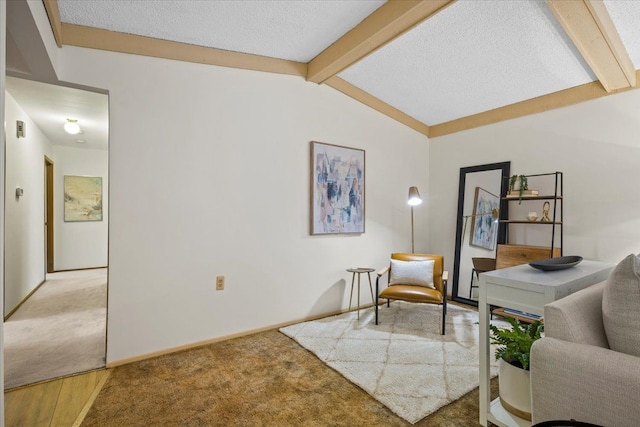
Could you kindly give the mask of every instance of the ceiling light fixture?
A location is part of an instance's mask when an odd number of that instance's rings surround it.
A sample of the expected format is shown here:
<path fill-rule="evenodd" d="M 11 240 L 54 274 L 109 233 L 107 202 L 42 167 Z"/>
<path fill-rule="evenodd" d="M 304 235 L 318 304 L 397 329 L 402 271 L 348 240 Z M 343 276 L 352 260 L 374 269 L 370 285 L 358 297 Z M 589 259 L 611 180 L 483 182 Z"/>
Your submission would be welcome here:
<path fill-rule="evenodd" d="M 81 131 L 80 127 L 77 120 L 71 119 L 67 119 L 67 121 L 64 125 L 64 130 L 68 133 L 74 135 L 80 133 Z"/>

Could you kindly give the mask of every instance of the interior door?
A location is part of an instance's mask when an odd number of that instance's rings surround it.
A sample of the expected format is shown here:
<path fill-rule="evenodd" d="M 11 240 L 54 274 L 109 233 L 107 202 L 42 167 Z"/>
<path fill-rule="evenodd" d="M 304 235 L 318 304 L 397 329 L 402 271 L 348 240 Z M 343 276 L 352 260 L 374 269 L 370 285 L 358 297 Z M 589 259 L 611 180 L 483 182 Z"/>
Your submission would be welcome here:
<path fill-rule="evenodd" d="M 54 272 L 54 235 L 53 206 L 53 192 L 54 188 L 53 181 L 53 161 L 45 156 L 45 219 L 44 223 L 45 229 L 45 257 L 46 273 L 50 273 Z"/>

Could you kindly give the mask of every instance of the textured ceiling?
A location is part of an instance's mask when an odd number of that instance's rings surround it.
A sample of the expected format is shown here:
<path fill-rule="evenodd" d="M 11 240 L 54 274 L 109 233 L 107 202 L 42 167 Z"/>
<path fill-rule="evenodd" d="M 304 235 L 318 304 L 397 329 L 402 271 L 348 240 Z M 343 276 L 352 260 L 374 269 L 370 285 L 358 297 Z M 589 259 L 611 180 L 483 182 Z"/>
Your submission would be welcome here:
<path fill-rule="evenodd" d="M 409 32 L 343 72 L 340 77 L 428 125 L 445 122 L 571 87 L 598 80 L 556 23 L 550 11 L 542 1 L 486 1 L 459 1 Z"/>
<path fill-rule="evenodd" d="M 107 95 L 76 89 L 15 78 L 6 76 L 6 91 L 11 95 L 53 144 L 70 146 L 81 148 L 108 149 L 108 99 Z M 67 118 L 78 120 L 82 133 L 75 135 L 68 134 L 62 129 Z M 86 141 L 82 145 L 74 141 L 79 139 Z M 31 132 L 27 127 L 27 133 Z"/>
<path fill-rule="evenodd" d="M 595 0 L 569 2 L 560 0 L 459 0 L 448 4 L 443 0 L 418 2 L 358 0 L 97 0 L 48 0 L 58 5 L 62 32 L 69 31 L 71 45 L 152 55 L 156 53 L 121 50 L 131 39 L 87 31 L 87 26 L 146 37 L 306 63 L 312 60 L 308 68 L 296 63 L 297 75 L 306 75 L 311 81 L 323 81 L 419 131 L 431 136 L 434 125 L 448 123 L 433 132 L 434 136 L 601 96 L 603 90 L 623 90 L 636 84 L 627 76 L 629 84 L 608 88 L 600 70 L 597 78 L 592 58 L 587 62 L 568 34 L 575 39 L 575 31 L 567 27 L 567 18 L 588 27 L 589 13 L 572 11 L 568 15 L 558 12 L 558 5 L 596 5 L 607 13 L 624 46 L 613 50 L 618 72 L 640 73 L 640 0 L 604 0 L 605 9 Z M 594 31 L 576 39 L 587 45 L 600 38 Z M 310 70 L 324 65 L 327 77 L 314 79 Z M 187 60 L 180 55 L 170 56 L 184 47 L 171 45 L 166 57 Z M 539 97 L 573 88 L 572 96 Z M 520 110 L 512 104 L 533 99 L 527 108 Z M 624 68 L 625 55 L 629 57 L 634 69 Z M 114 38 L 119 41 L 105 47 L 101 41 Z M 603 78 L 602 84 L 584 86 L 585 92 L 579 87 Z M 482 117 L 466 118 L 507 106 Z M 289 72 L 258 67 L 252 69 L 273 72 Z M 238 66 L 234 63 L 210 62 L 217 65 Z M 625 50 L 623 57 L 615 57 L 618 50 Z M 604 67 L 612 67 L 612 62 L 605 62 Z M 130 45 L 144 44 L 137 40 Z M 565 104 L 560 98 L 572 100 Z"/>
<path fill-rule="evenodd" d="M 611 17 L 622 40 L 635 68 L 640 70 L 640 1 L 636 0 L 605 0 L 604 3 Z"/>
<path fill-rule="evenodd" d="M 307 62 L 382 5 L 386 1 L 374 0 L 346 1 L 307 1 L 257 0 L 212 1 L 156 0 L 134 1 L 110 0 L 92 1 L 58 0 L 62 22 L 70 23 L 197 45 L 303 62 Z"/>

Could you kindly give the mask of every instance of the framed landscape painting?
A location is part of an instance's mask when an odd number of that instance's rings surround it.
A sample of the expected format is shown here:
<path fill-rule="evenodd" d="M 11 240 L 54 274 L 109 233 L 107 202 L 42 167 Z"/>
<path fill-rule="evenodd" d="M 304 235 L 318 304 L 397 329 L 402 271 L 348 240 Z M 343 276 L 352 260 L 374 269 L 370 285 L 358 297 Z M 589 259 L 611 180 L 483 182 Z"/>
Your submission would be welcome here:
<path fill-rule="evenodd" d="M 470 245 L 490 250 L 495 249 L 498 227 L 498 223 L 493 219 L 492 215 L 493 209 L 499 209 L 499 197 L 485 190 L 480 187 L 476 187 L 471 229 L 472 231 Z"/>
<path fill-rule="evenodd" d="M 102 177 L 74 176 L 64 175 L 64 222 L 71 222 L 96 221 L 102 221 L 103 217 L 102 208 Z"/>
<path fill-rule="evenodd" d="M 365 152 L 364 150 L 311 141 L 311 235 L 358 233 L 364 233 L 365 207 Z"/>

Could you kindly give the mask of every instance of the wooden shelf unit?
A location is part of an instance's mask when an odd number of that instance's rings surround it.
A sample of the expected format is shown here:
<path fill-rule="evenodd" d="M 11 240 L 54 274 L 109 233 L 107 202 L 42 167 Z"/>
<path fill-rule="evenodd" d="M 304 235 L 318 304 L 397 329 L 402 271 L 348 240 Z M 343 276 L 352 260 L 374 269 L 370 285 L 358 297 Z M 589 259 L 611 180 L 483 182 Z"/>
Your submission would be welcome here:
<path fill-rule="evenodd" d="M 519 203 L 524 203 L 532 201 L 550 201 L 551 207 L 550 218 L 551 222 L 533 221 L 529 221 L 525 219 L 518 219 L 500 218 L 499 222 L 507 225 L 506 234 L 506 242 L 509 243 L 509 225 L 513 224 L 526 225 L 544 225 L 551 226 L 551 233 L 549 257 L 563 256 L 563 172 L 557 172 L 529 175 L 525 175 L 527 179 L 537 177 L 546 177 L 554 179 L 553 186 L 553 194 L 540 195 L 536 196 L 504 196 L 500 199 L 508 203 L 516 201 Z M 556 230 L 559 235 L 559 247 L 555 248 L 556 242 Z M 554 249 L 559 249 L 559 256 L 557 250 Z"/>

